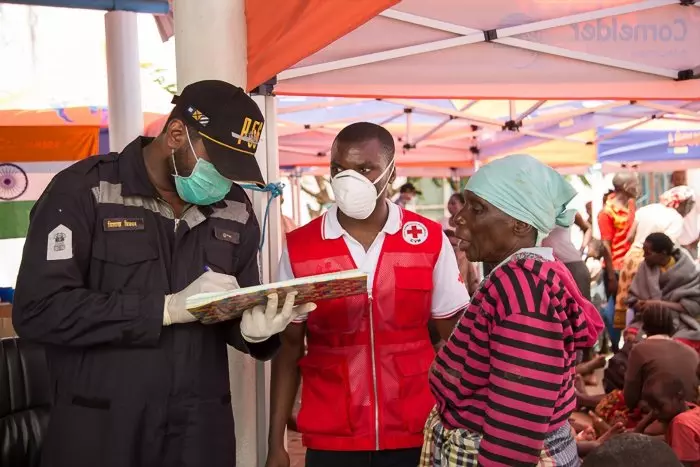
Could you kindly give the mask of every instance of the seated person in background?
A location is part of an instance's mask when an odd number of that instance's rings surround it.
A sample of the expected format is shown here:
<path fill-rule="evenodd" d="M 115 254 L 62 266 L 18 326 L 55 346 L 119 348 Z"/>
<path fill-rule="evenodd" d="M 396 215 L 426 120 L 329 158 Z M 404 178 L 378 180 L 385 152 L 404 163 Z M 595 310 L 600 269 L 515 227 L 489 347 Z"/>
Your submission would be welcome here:
<path fill-rule="evenodd" d="M 666 439 L 680 461 L 687 467 L 700 467 L 700 408 L 686 401 L 684 394 L 684 381 L 667 373 L 660 375 L 653 380 L 648 381 L 644 388 L 644 400 L 652 411 L 653 417 L 667 425 Z"/>
<path fill-rule="evenodd" d="M 648 235 L 659 232 L 665 234 L 675 243 L 683 231 L 683 216 L 694 203 L 692 198 L 686 199 L 679 203 L 672 201 L 680 199 L 667 192 L 661 198 L 662 202 L 648 205 L 641 208 L 636 212 L 634 223 L 629 237 L 632 245 L 624 258 L 619 280 L 615 308 L 615 325 L 621 328 L 629 324 L 626 319 L 628 307 L 628 292 L 640 265 L 644 260 L 644 252 L 643 245 Z"/>
<path fill-rule="evenodd" d="M 585 385 L 596 386 L 598 382 L 595 376 L 595 371 L 606 367 L 606 359 L 605 355 L 597 355 L 593 356 L 593 348 L 589 348 L 579 352 L 579 360 L 583 355 L 583 361 L 575 366 L 576 374 L 581 377 Z"/>
<path fill-rule="evenodd" d="M 577 398 L 579 407 L 595 409 L 595 415 L 599 417 L 608 425 L 613 425 L 618 422 L 629 428 L 634 425 L 634 418 L 631 424 L 628 415 L 628 410 L 622 393 L 629 355 L 633 347 L 639 342 L 638 338 L 639 334 L 637 328 L 628 328 L 623 331 L 624 344 L 620 351 L 613 356 L 607 363 L 607 367 L 604 372 L 603 383 L 605 394 L 588 395 L 585 385 L 577 384 L 576 389 Z"/>
<path fill-rule="evenodd" d="M 595 413 L 609 425 L 621 422 L 629 429 L 637 428 L 644 415 L 639 405 L 643 385 L 646 380 L 661 372 L 670 371 L 686 379 L 687 401 L 694 401 L 697 393 L 697 383 L 693 374 L 693 369 L 698 363 L 698 357 L 691 349 L 683 344 L 671 340 L 670 335 L 675 331 L 672 316 L 660 309 L 655 309 L 643 314 L 643 329 L 650 338 L 639 343 L 631 343 L 633 328 L 629 328 L 624 347 L 630 351 L 625 363 L 626 369 L 624 379 L 624 391 L 619 388 L 619 375 L 612 376 L 612 370 L 607 373 L 604 381 L 606 391 L 611 390 L 602 396 L 579 396 L 579 404 L 585 407 L 590 407 L 600 397 L 600 401 L 595 408 Z M 622 358 L 616 355 L 611 361 L 609 367 L 623 363 Z M 648 433 L 657 427 L 651 427 Z"/>
<path fill-rule="evenodd" d="M 671 448 L 660 439 L 636 433 L 626 433 L 615 437 L 604 443 L 585 458 L 581 467 L 683 467 Z"/>
<path fill-rule="evenodd" d="M 604 373 L 603 386 L 606 393 L 609 393 L 615 390 L 622 390 L 624 387 L 624 380 L 626 372 L 629 355 L 632 349 L 639 341 L 640 334 L 639 329 L 627 327 L 623 332 L 624 344 L 621 350 L 610 359 Z"/>
<path fill-rule="evenodd" d="M 644 243 L 644 262 L 640 264 L 639 268 L 630 288 L 628 302 L 638 313 L 654 308 L 663 308 L 669 311 L 673 316 L 677 331 L 684 330 L 694 331 L 700 328 L 697 320 L 700 316 L 700 273 L 687 251 L 675 246 L 671 239 L 663 233 L 653 233 L 648 236 Z"/>
<path fill-rule="evenodd" d="M 675 331 L 673 316 L 669 312 L 667 308 L 649 308 L 642 316 L 643 329 L 647 336 L 646 340 L 636 345 L 630 353 L 625 380 L 624 391 L 625 402 L 630 410 L 636 409 L 642 397 L 642 390 L 647 381 L 652 380 L 662 373 L 668 373 L 682 381 L 684 390 L 684 401 L 695 402 L 698 396 L 698 381 L 695 373 L 700 360 L 698 354 L 689 346 L 671 339 Z"/>

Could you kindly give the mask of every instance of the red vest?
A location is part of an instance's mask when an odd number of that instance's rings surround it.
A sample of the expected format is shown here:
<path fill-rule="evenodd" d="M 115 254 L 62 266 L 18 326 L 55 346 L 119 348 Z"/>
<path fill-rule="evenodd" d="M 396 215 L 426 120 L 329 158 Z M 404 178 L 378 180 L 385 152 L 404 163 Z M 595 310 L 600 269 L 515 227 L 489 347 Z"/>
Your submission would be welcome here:
<path fill-rule="evenodd" d="M 306 447 L 321 450 L 379 450 L 421 447 L 423 440 L 422 431 L 428 415 L 435 402 L 428 385 L 428 372 L 435 355 L 428 333 L 428 321 L 431 316 L 433 273 L 442 246 L 442 231 L 440 225 L 421 216 L 402 209 L 402 228 L 395 235 L 386 235 L 376 269 L 372 294 L 322 301 L 308 317 L 307 326 L 308 354 L 299 361 L 302 378 L 302 401 L 297 423 Z M 324 216 L 288 234 L 287 245 L 293 273 L 297 277 L 357 269 L 343 238 L 323 239 Z"/>

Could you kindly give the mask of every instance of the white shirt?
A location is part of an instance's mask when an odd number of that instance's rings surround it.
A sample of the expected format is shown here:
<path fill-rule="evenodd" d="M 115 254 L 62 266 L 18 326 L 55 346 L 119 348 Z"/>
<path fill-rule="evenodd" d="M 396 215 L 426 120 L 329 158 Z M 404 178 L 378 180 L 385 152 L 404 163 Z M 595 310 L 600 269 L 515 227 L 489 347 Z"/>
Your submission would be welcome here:
<path fill-rule="evenodd" d="M 695 242 L 700 235 L 700 230 L 698 210 L 700 209 L 700 205 L 696 204 L 694 208 L 688 213 L 684 219 L 682 234 L 679 236 L 678 241 L 681 245 L 689 245 Z"/>
<path fill-rule="evenodd" d="M 467 305 L 470 299 L 469 294 L 464 284 L 460 279 L 460 274 L 453 248 L 445 234 L 441 232 L 442 238 L 442 246 L 433 273 L 433 287 L 431 313 L 434 318 L 442 319 L 451 317 Z M 388 203 L 389 209 L 388 218 L 383 228 L 367 251 L 362 245 L 345 231 L 340 224 L 337 217 L 337 206 L 333 205 L 328 211 L 323 226 L 323 239 L 336 239 L 342 236 L 355 263 L 361 271 L 367 274 L 368 278 L 367 290 L 372 291 L 375 273 L 385 237 L 389 235 L 397 234 L 402 227 L 401 210 L 395 203 Z M 294 279 L 287 248 L 285 244 L 279 266 L 278 281 Z"/>
<path fill-rule="evenodd" d="M 579 250 L 576 249 L 571 240 L 571 227 L 565 227 L 555 226 L 548 236 L 543 239 L 542 246 L 552 248 L 555 256 L 563 263 L 570 263 L 582 261 L 582 256 Z"/>
<path fill-rule="evenodd" d="M 682 216 L 674 209 L 663 205 L 659 203 L 655 203 L 637 209 L 635 216 L 636 233 L 632 244 L 641 247 L 648 236 L 653 233 L 660 232 L 666 234 L 675 244 L 683 233 L 684 220 Z"/>

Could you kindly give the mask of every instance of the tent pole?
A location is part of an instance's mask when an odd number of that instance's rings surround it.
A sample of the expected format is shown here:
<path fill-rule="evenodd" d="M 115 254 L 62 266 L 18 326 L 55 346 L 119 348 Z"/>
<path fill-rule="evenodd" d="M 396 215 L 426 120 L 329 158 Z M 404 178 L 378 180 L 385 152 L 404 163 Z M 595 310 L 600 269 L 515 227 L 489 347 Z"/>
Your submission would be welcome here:
<path fill-rule="evenodd" d="M 245 7 L 245 0 L 199 0 L 195 2 L 190 0 L 174 0 L 173 12 L 176 41 L 176 64 L 178 88 L 180 92 L 187 84 L 206 79 L 219 79 L 245 88 L 247 83 L 247 53 Z M 236 423 L 237 465 L 253 466 L 259 465 L 260 451 L 266 447 L 266 436 L 261 437 L 261 427 L 266 427 L 266 415 L 260 413 L 259 400 L 266 400 L 265 384 L 261 384 L 259 364 L 234 349 L 229 348 L 229 372 L 231 383 L 232 405 Z M 252 196 L 257 218 L 262 221 L 263 207 L 263 196 Z M 258 161 L 265 159 L 265 138 L 261 138 L 256 157 Z M 269 266 L 262 262 L 261 273 L 264 280 L 269 277 Z M 278 212 L 279 204 L 271 207 L 273 214 Z M 271 219 L 280 219 L 274 214 Z M 266 123 L 265 128 L 271 127 Z"/>
<path fill-rule="evenodd" d="M 403 112 L 393 114 L 380 122 L 379 121 L 378 125 L 382 126 L 387 124 L 395 120 L 403 115 Z"/>
<path fill-rule="evenodd" d="M 410 147 L 411 143 L 411 130 L 412 110 L 414 110 L 410 108 L 406 108 L 405 107 L 404 112 L 406 116 L 405 139 L 404 144 L 408 147 Z"/>
<path fill-rule="evenodd" d="M 113 11 L 105 13 L 106 52 L 108 90 L 110 151 L 121 151 L 135 138 L 142 134 L 144 130 L 144 123 L 141 100 L 141 74 L 139 56 L 137 13 L 122 11 Z"/>
<path fill-rule="evenodd" d="M 265 139 L 256 152 L 256 159 L 266 182 L 271 183 L 280 181 L 278 136 L 277 132 L 277 106 L 271 87 L 261 95 L 252 95 L 265 117 L 264 133 L 260 137 Z M 279 198 L 274 198 L 269 205 L 269 216 L 267 220 L 267 231 L 262 233 L 265 237 L 265 242 L 259 258 L 262 282 L 267 283 L 272 282 L 277 279 L 279 258 L 281 257 L 282 241 L 281 207 Z M 257 457 L 259 466 L 264 466 L 267 456 L 267 439 L 269 427 L 269 401 L 270 363 L 255 362 L 256 372 Z M 253 202 L 256 213 L 262 227 L 270 196 L 268 193 L 254 192 Z"/>
<path fill-rule="evenodd" d="M 513 120 L 523 123 L 522 122 L 525 118 L 529 116 L 537 110 L 548 101 L 545 100 L 540 100 L 518 116 L 518 117 Z"/>
<path fill-rule="evenodd" d="M 598 137 L 595 142 L 597 144 L 603 141 L 613 138 L 629 131 L 650 121 L 655 118 L 649 117 L 646 117 L 640 121 L 620 129 L 604 135 Z M 657 119 L 663 118 L 663 116 L 656 118 Z"/>
<path fill-rule="evenodd" d="M 529 127 L 537 125 L 544 122 L 550 122 L 553 124 L 557 124 L 564 120 L 597 112 L 626 106 L 630 105 L 628 101 L 616 101 L 589 108 L 578 109 L 563 113 L 546 114 L 531 118 L 523 124 Z"/>
<path fill-rule="evenodd" d="M 369 101 L 374 101 L 374 99 L 358 98 L 346 98 L 330 101 L 325 100 L 320 102 L 316 102 L 308 104 L 303 104 L 296 106 L 287 106 L 278 108 L 278 115 L 282 115 L 290 113 L 334 107 L 344 106 Z"/>
<path fill-rule="evenodd" d="M 593 54 L 571 50 L 561 47 L 553 46 L 511 37 L 504 38 L 495 40 L 494 42 L 512 47 L 568 58 L 580 61 L 603 65 L 605 66 L 673 79 L 677 79 L 679 74 L 679 70 L 672 69 L 653 66 L 623 60 L 615 59 Z"/>
<path fill-rule="evenodd" d="M 413 146 L 415 146 L 419 143 L 424 141 L 446 125 L 456 119 L 451 116 L 450 117 L 442 121 L 437 124 L 431 129 L 427 131 L 413 140 Z M 463 132 L 460 131 L 460 133 L 454 137 L 441 138 L 437 140 L 427 141 L 427 145 L 431 145 L 433 142 L 438 143 L 444 141 L 449 141 L 455 139 L 461 138 L 463 136 Z M 479 101 L 473 101 L 457 109 L 457 110 L 461 112 L 465 111 Z"/>
<path fill-rule="evenodd" d="M 295 169 L 294 173 L 292 176 L 292 191 L 293 213 L 293 219 L 296 225 L 299 226 L 301 225 L 301 173 L 299 169 Z"/>
<path fill-rule="evenodd" d="M 673 106 L 647 101 L 638 101 L 637 105 L 643 106 L 651 109 L 663 111 L 663 112 L 673 114 L 684 115 L 696 118 L 700 117 L 700 111 L 689 110 L 682 108 L 687 106 L 688 104 L 684 106 Z"/>

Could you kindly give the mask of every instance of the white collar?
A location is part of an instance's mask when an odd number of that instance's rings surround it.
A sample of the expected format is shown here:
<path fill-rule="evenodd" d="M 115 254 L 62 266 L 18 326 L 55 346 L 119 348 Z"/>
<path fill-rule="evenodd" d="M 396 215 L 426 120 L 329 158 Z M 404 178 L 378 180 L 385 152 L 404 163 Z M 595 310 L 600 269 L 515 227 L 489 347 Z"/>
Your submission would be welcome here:
<path fill-rule="evenodd" d="M 338 208 L 336 204 L 333 204 L 324 215 L 322 223 L 322 232 L 324 240 L 331 239 L 336 239 L 341 237 L 347 233 L 340 224 L 338 217 Z M 385 234 L 390 235 L 396 234 L 401 229 L 402 221 L 402 215 L 401 208 L 397 205 L 387 201 L 389 212 L 387 220 L 382 230 Z"/>
<path fill-rule="evenodd" d="M 543 247 L 539 247 L 523 248 L 517 251 L 501 262 L 494 270 L 502 266 L 512 260 L 513 257 L 520 254 L 526 253 L 537 255 L 548 261 L 554 261 L 553 249 L 548 247 Z"/>

